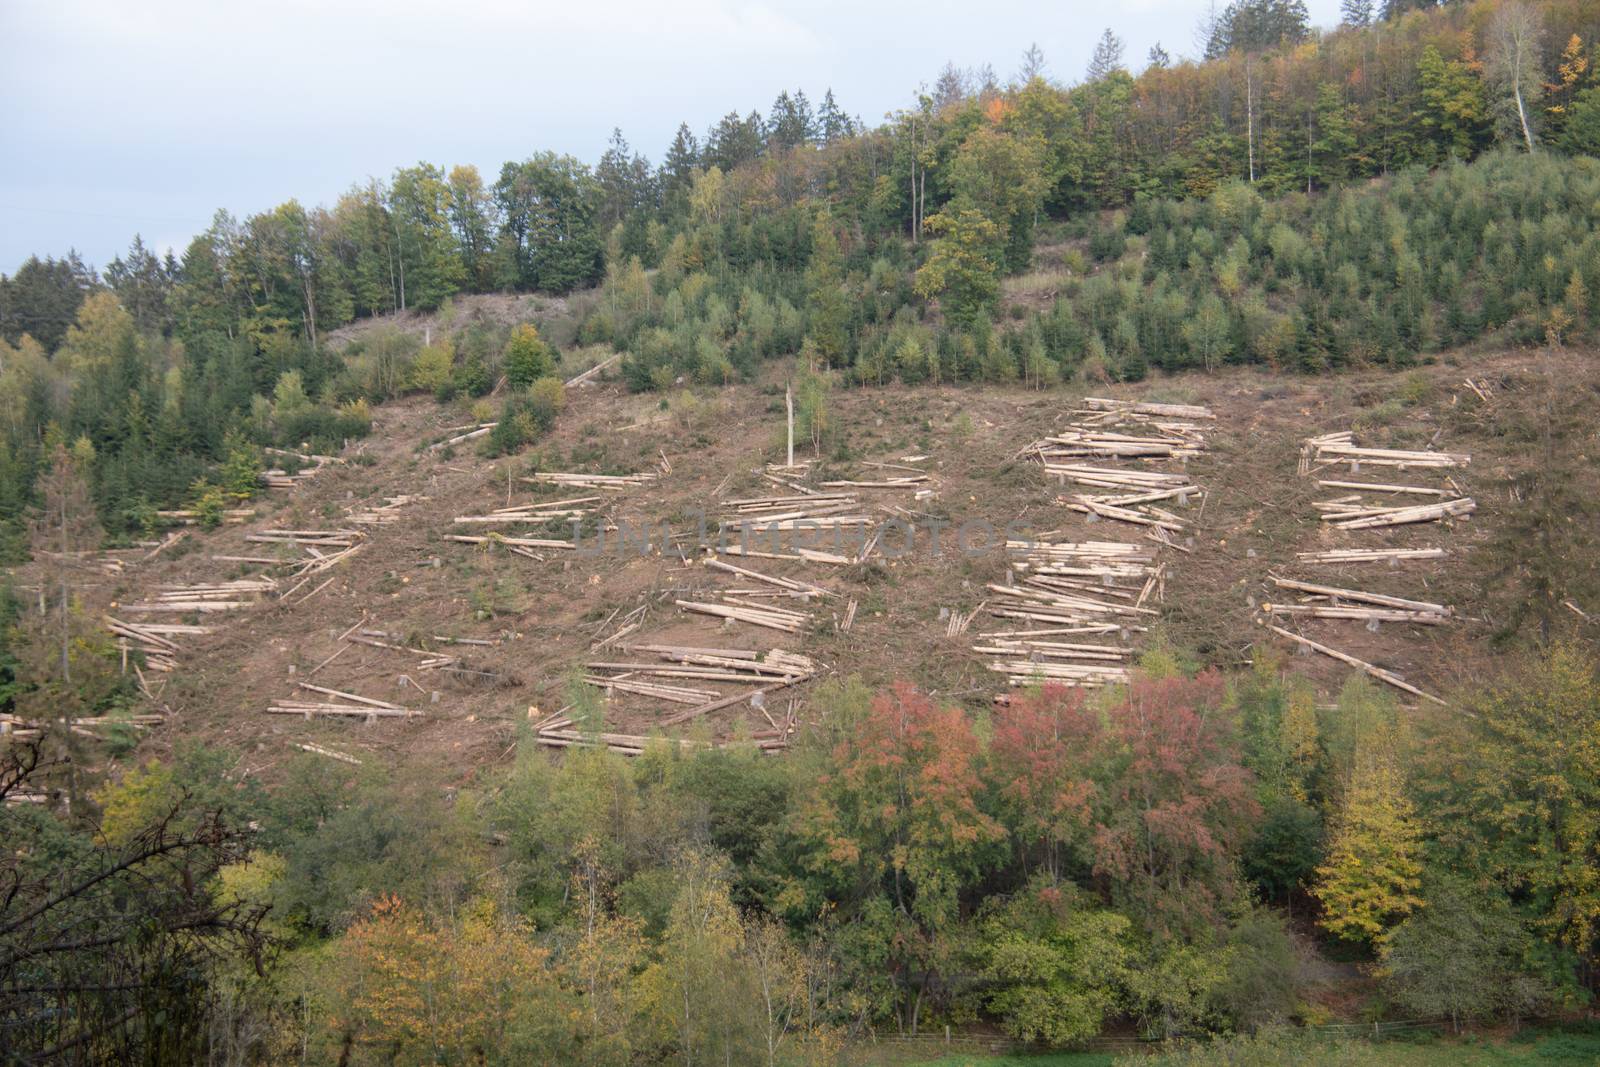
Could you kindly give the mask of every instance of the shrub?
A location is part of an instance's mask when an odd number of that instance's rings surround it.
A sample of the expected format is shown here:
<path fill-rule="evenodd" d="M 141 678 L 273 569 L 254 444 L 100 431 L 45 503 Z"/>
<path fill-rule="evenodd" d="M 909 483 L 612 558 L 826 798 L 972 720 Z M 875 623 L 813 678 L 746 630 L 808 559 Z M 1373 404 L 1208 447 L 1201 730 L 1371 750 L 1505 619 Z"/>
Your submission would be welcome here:
<path fill-rule="evenodd" d="M 525 388 L 541 378 L 551 375 L 554 370 L 554 357 L 549 347 L 540 336 L 536 327 L 530 323 L 522 323 L 513 330 L 505 348 L 503 367 L 508 383 L 516 388 Z"/>

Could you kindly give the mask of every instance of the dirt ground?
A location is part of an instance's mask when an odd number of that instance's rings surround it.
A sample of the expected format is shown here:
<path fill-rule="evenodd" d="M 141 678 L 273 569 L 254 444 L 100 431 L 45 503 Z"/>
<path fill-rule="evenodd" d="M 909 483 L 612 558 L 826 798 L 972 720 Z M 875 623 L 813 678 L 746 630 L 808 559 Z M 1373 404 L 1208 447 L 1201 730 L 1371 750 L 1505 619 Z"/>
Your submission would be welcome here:
<path fill-rule="evenodd" d="M 733 562 L 823 585 L 842 594 L 817 606 L 812 631 L 798 636 L 679 612 L 674 598 L 749 585 L 671 550 L 646 557 L 549 551 L 546 562 L 442 539 L 465 529 L 452 520 L 514 503 L 580 494 L 535 488 L 516 479 L 535 470 L 628 473 L 657 469 L 663 453 L 673 469 L 651 485 L 617 494 L 608 514 L 693 534 L 696 513 L 719 514 L 718 500 L 785 492 L 761 477 L 762 465 L 783 458 L 783 367 L 770 367 L 768 379 L 708 393 L 629 394 L 615 380 L 572 390 L 554 433 L 519 456 L 486 460 L 469 444 L 429 450 L 464 413 L 421 398 L 379 408 L 372 435 L 300 487 L 264 496 L 252 523 L 199 532 L 99 590 L 104 608 L 143 599 L 160 585 L 232 579 L 272 569 L 213 560 L 214 555 L 275 555 L 276 547 L 245 542 L 244 534 L 269 528 L 339 529 L 349 511 L 404 493 L 428 498 L 403 507 L 398 523 L 367 527 L 363 551 L 293 595 L 202 620 L 217 632 L 190 639 L 159 697 L 174 713 L 129 759 L 157 753 L 185 737 L 239 749 L 250 772 L 270 777 L 298 741 L 315 743 L 451 786 L 514 754 L 517 723 L 565 706 L 594 640 L 631 609 L 647 604 L 646 622 L 624 642 L 789 650 L 815 658 L 823 678 L 856 675 L 872 686 L 902 677 L 978 713 L 1007 687 L 966 637 L 945 637 L 944 612 L 973 610 L 1007 570 L 1003 552 L 932 552 L 924 530 L 913 555 L 849 567 L 771 560 Z M 1309 620 L 1288 627 L 1381 666 L 1446 699 L 1493 666 L 1487 586 L 1477 561 L 1506 510 L 1508 478 L 1525 459 L 1496 433 L 1497 420 L 1540 388 L 1548 355 L 1517 353 L 1473 358 L 1469 373 L 1490 395 L 1486 403 L 1464 385 L 1468 371 L 1446 363 L 1406 372 L 1356 372 L 1333 378 L 1298 378 L 1247 369 L 1088 390 L 1097 395 L 1206 404 L 1218 414 L 1207 452 L 1188 467 L 1208 496 L 1189 508 L 1192 552 L 1161 551 L 1169 573 L 1159 623 L 1143 643 L 1167 642 L 1215 665 L 1245 664 L 1259 642 L 1289 647 L 1254 623 L 1256 605 L 1273 598 L 1269 573 L 1449 603 L 1456 622 L 1438 627 Z M 818 457 L 807 444 L 808 482 L 896 474 L 866 465 L 924 454 L 936 496 L 916 502 L 910 490 L 860 490 L 863 501 L 936 516 L 952 525 L 979 518 L 999 529 L 1014 523 L 1057 540 L 1141 540 L 1141 529 L 1068 511 L 1038 465 L 1014 459 L 1020 448 L 1066 423 L 1083 389 L 837 388 L 828 399 L 836 436 Z M 1333 494 L 1296 474 L 1302 438 L 1352 428 L 1362 444 L 1472 452 L 1472 465 L 1454 476 L 1479 505 L 1471 519 L 1362 533 L 1326 530 L 1310 504 Z M 425 711 L 414 720 L 308 720 L 264 713 L 333 654 L 314 682 Z M 434 635 L 501 640 L 495 647 L 451 646 L 478 675 L 419 670 L 415 654 L 339 642 L 357 625 L 407 636 L 406 644 L 426 645 Z M 1297 565 L 1294 552 L 1335 547 L 1444 546 L 1446 560 L 1340 567 Z M 642 733 L 679 706 L 619 695 L 604 702 L 607 729 Z M 740 703 L 689 729 L 714 737 L 768 727 L 762 712 Z M 1292 666 L 1333 694 L 1351 672 L 1323 656 L 1294 656 Z M 775 694 L 769 710 L 796 702 L 802 724 L 826 716 L 813 683 Z M 1355 479 L 1418 481 L 1429 473 L 1363 470 Z M 1560 374 L 1594 385 L 1586 359 L 1570 355 Z M 836 632 L 847 600 L 859 603 L 852 630 Z M 971 631 L 1001 628 L 981 615 Z M 639 658 L 611 648 L 601 659 Z"/>

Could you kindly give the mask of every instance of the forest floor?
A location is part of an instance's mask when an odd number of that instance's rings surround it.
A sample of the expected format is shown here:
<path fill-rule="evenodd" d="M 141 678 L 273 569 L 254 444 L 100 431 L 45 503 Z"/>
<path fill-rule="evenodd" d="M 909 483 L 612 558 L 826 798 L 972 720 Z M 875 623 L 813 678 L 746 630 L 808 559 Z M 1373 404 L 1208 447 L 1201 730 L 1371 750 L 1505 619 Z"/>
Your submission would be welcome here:
<path fill-rule="evenodd" d="M 980 614 L 965 636 L 946 637 L 947 613 L 974 611 L 1008 571 L 1001 549 L 953 552 L 949 532 L 969 519 L 1022 527 L 1057 540 L 1145 541 L 1139 528 L 1070 512 L 1038 465 L 1013 458 L 1027 444 L 1067 423 L 1083 390 L 956 387 L 837 389 L 827 399 L 835 438 L 811 460 L 806 483 L 901 474 L 869 463 L 916 465 L 931 474 L 932 498 L 916 501 L 911 490 L 859 490 L 864 505 L 935 516 L 948 524 L 940 552 L 933 552 L 923 522 L 914 553 L 852 566 L 760 559 L 731 562 L 828 587 L 840 595 L 809 606 L 815 622 L 803 635 L 684 614 L 672 602 L 745 584 L 703 566 L 692 545 L 697 514 L 719 515 L 719 500 L 787 493 L 762 477 L 764 464 L 783 461 L 783 367 L 769 366 L 764 380 L 706 393 L 630 394 L 615 380 L 572 389 L 554 432 L 519 456 L 486 459 L 468 442 L 453 449 L 428 448 L 465 419 L 461 410 L 418 398 L 377 408 L 372 434 L 297 488 L 264 495 L 250 523 L 202 531 L 90 591 L 92 607 L 113 613 L 167 585 L 220 581 L 282 570 L 212 557 L 274 555 L 280 548 L 244 540 L 261 529 L 344 529 L 349 512 L 403 494 L 422 498 L 399 509 L 396 523 L 366 527 L 362 551 L 286 598 L 267 598 L 244 611 L 162 621 L 213 625 L 213 634 L 182 638 L 178 669 L 155 685 L 172 718 L 144 739 L 133 758 L 157 755 L 180 741 L 200 740 L 237 750 L 247 770 L 270 779 L 298 742 L 322 745 L 447 788 L 513 756 L 520 724 L 566 706 L 594 641 L 642 606 L 645 622 L 624 641 L 801 652 L 817 661 L 821 678 L 857 676 L 872 687 L 903 678 L 981 715 L 1007 685 L 973 649 L 974 635 L 999 623 Z M 1267 583 L 1270 573 L 1446 603 L 1456 611 L 1450 626 L 1306 620 L 1290 628 L 1396 673 L 1442 700 L 1482 679 L 1496 656 L 1492 545 L 1512 529 L 1509 478 L 1538 458 L 1518 435 L 1554 378 L 1565 389 L 1600 390 L 1600 376 L 1584 353 L 1517 353 L 1473 357 L 1469 372 L 1488 400 L 1465 385 L 1468 371 L 1447 361 L 1405 372 L 1360 371 L 1312 379 L 1247 368 L 1087 390 L 1093 395 L 1205 404 L 1217 413 L 1207 452 L 1187 465 L 1207 496 L 1182 511 L 1192 525 L 1179 550 L 1161 549 L 1169 577 L 1146 647 L 1165 643 L 1213 666 L 1246 664 L 1259 644 L 1291 647 L 1253 622 L 1259 603 L 1284 597 Z M 1471 452 L 1472 465 L 1452 474 L 1479 507 L 1469 519 L 1358 534 L 1326 530 L 1310 504 L 1333 494 L 1296 472 L 1302 438 L 1350 428 L 1365 445 Z M 517 479 L 535 470 L 618 474 L 660 470 L 664 455 L 672 471 L 606 502 L 611 518 L 668 525 L 691 540 L 649 556 L 548 551 L 546 562 L 444 539 L 445 534 L 485 532 L 453 521 L 516 503 L 591 494 L 536 488 Z M 311 720 L 265 713 L 314 673 L 315 684 L 421 710 L 413 720 Z M 767 713 L 794 706 L 803 725 L 828 714 L 808 699 L 816 682 L 773 694 L 768 711 L 736 703 L 693 726 L 703 738 L 768 728 Z M 444 645 L 478 675 L 419 669 L 414 653 L 340 642 L 356 627 L 387 631 L 418 647 L 439 636 L 499 641 L 493 646 Z M 1332 546 L 1444 546 L 1445 560 L 1338 567 L 1297 565 L 1294 553 Z M 606 729 L 641 734 L 675 706 L 620 694 L 604 700 Z M 1315 679 L 1325 698 L 1337 691 L 1351 669 L 1321 656 L 1300 655 L 1294 669 Z M 850 599 L 859 609 L 848 633 L 836 625 Z M 1355 479 L 1402 480 L 1380 467 Z M 637 658 L 610 648 L 599 659 Z"/>

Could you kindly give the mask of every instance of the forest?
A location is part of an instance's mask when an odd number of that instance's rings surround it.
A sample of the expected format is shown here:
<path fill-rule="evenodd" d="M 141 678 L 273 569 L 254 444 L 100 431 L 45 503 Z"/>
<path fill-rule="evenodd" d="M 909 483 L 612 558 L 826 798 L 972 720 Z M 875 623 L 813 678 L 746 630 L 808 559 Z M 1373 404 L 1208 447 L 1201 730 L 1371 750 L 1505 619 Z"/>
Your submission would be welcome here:
<path fill-rule="evenodd" d="M 818 695 L 827 723 L 781 760 L 750 749 L 686 751 L 663 743 L 637 758 L 575 748 L 557 765 L 535 746 L 446 799 L 436 788 L 300 755 L 273 790 L 227 777 L 227 753 L 191 746 L 93 788 L 94 830 L 27 804 L 0 809 L 16 853 L 0 942 L 0 981 L 10 1048 L 92 1048 L 94 1061 L 436 1063 L 843 1063 L 869 1028 L 911 1033 L 987 1019 L 1018 1041 L 1072 1048 L 1119 1024 L 1143 1037 L 1268 1032 L 1293 1020 L 1323 1022 L 1301 997 L 1313 973 L 1303 920 L 1312 915 L 1323 952 L 1377 964 L 1383 1000 L 1401 1017 L 1497 1023 L 1573 1012 L 1589 1002 L 1599 906 L 1593 880 L 1600 691 L 1591 654 L 1559 647 L 1477 695 L 1463 713 L 1418 721 L 1361 679 L 1328 704 L 1270 657 L 1229 680 L 1161 650 L 1147 655 L 1132 687 L 1099 697 L 1050 686 L 981 721 L 903 684 L 875 694 L 847 680 Z M 10 750 L 0 787 L 14 791 L 46 770 L 21 746 Z"/>
<path fill-rule="evenodd" d="M 1373 1017 L 1442 1020 L 1451 1029 L 1581 1017 L 1592 1006 L 1600 935 L 1600 666 L 1589 644 L 1510 634 L 1504 675 L 1486 679 L 1449 715 L 1414 716 L 1360 677 L 1329 702 L 1267 647 L 1224 670 L 1184 647 L 1147 650 L 1132 685 L 1094 692 L 1032 687 L 991 715 L 904 684 L 833 679 L 809 698 L 828 714 L 777 760 L 750 746 L 547 753 L 530 744 L 449 789 L 301 753 L 269 785 L 232 774 L 243 754 L 190 742 L 147 761 L 125 737 L 121 775 L 94 776 L 77 734 L 0 746 L 0 1063 L 862 1064 L 867 1037 L 977 1028 L 1038 1049 L 1082 1048 L 1119 1034 L 1161 1063 L 1316 1061 L 1290 1029 L 1339 1021 L 1307 995 L 1319 966 L 1357 965 L 1373 976 Z M 0 564 L 58 561 L 95 548 L 149 542 L 165 509 L 190 508 L 210 527 L 257 495 L 278 448 L 329 454 L 371 432 L 375 410 L 409 395 L 497 423 L 478 455 L 515 454 L 547 432 L 564 405 L 563 377 L 615 356 L 629 391 L 717 390 L 793 360 L 804 432 L 821 436 L 827 390 L 905 385 L 1048 388 L 1154 380 L 1248 364 L 1299 377 L 1473 358 L 1492 349 L 1593 344 L 1600 287 L 1600 7 L 1582 0 L 1346 0 L 1341 27 L 1312 29 L 1298 0 L 1234 0 L 1209 20 L 1201 59 L 1130 58 L 1109 28 L 1082 77 L 1059 75 L 1031 48 L 1012 77 L 949 66 L 877 124 L 787 90 L 763 114 L 738 107 L 697 135 L 686 122 L 655 165 L 617 132 L 595 165 L 541 150 L 487 178 L 471 165 L 415 164 L 314 208 L 292 201 L 242 220 L 224 211 L 178 255 L 133 244 L 101 271 L 70 252 L 31 259 L 0 280 Z M 0 708 L 107 714 L 140 702 L 108 643 L 43 629 L 0 579 Z M 538 324 L 455 319 L 456 303 L 473 294 L 540 294 L 562 310 Z M 1549 583 L 1549 545 L 1528 536 L 1505 569 Z M 437 331 L 346 327 L 426 312 Z M 586 729 L 603 726 L 592 693 L 570 694 Z M 28 801 L 47 781 L 71 800 L 62 808 Z M 1555 509 L 1560 486 L 1528 499 Z"/>

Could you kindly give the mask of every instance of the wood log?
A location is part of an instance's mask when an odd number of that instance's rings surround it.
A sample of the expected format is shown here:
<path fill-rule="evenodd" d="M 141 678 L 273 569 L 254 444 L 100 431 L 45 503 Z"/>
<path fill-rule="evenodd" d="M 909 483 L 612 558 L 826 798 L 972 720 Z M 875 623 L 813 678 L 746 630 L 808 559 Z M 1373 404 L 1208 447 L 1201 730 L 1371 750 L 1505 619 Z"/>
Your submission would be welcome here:
<path fill-rule="evenodd" d="M 1279 635 L 1329 657 L 1354 667 L 1392 686 L 1441 706 L 1448 706 L 1446 702 L 1411 685 L 1393 673 L 1352 656 L 1274 625 L 1262 623 L 1268 629 Z"/>
<path fill-rule="evenodd" d="M 1447 617 L 1451 614 L 1451 609 L 1443 605 L 1407 599 L 1393 596 L 1299 581 L 1271 575 L 1271 579 L 1276 587 L 1315 595 L 1332 597 L 1336 599 L 1356 601 L 1417 613 L 1434 614 Z"/>

